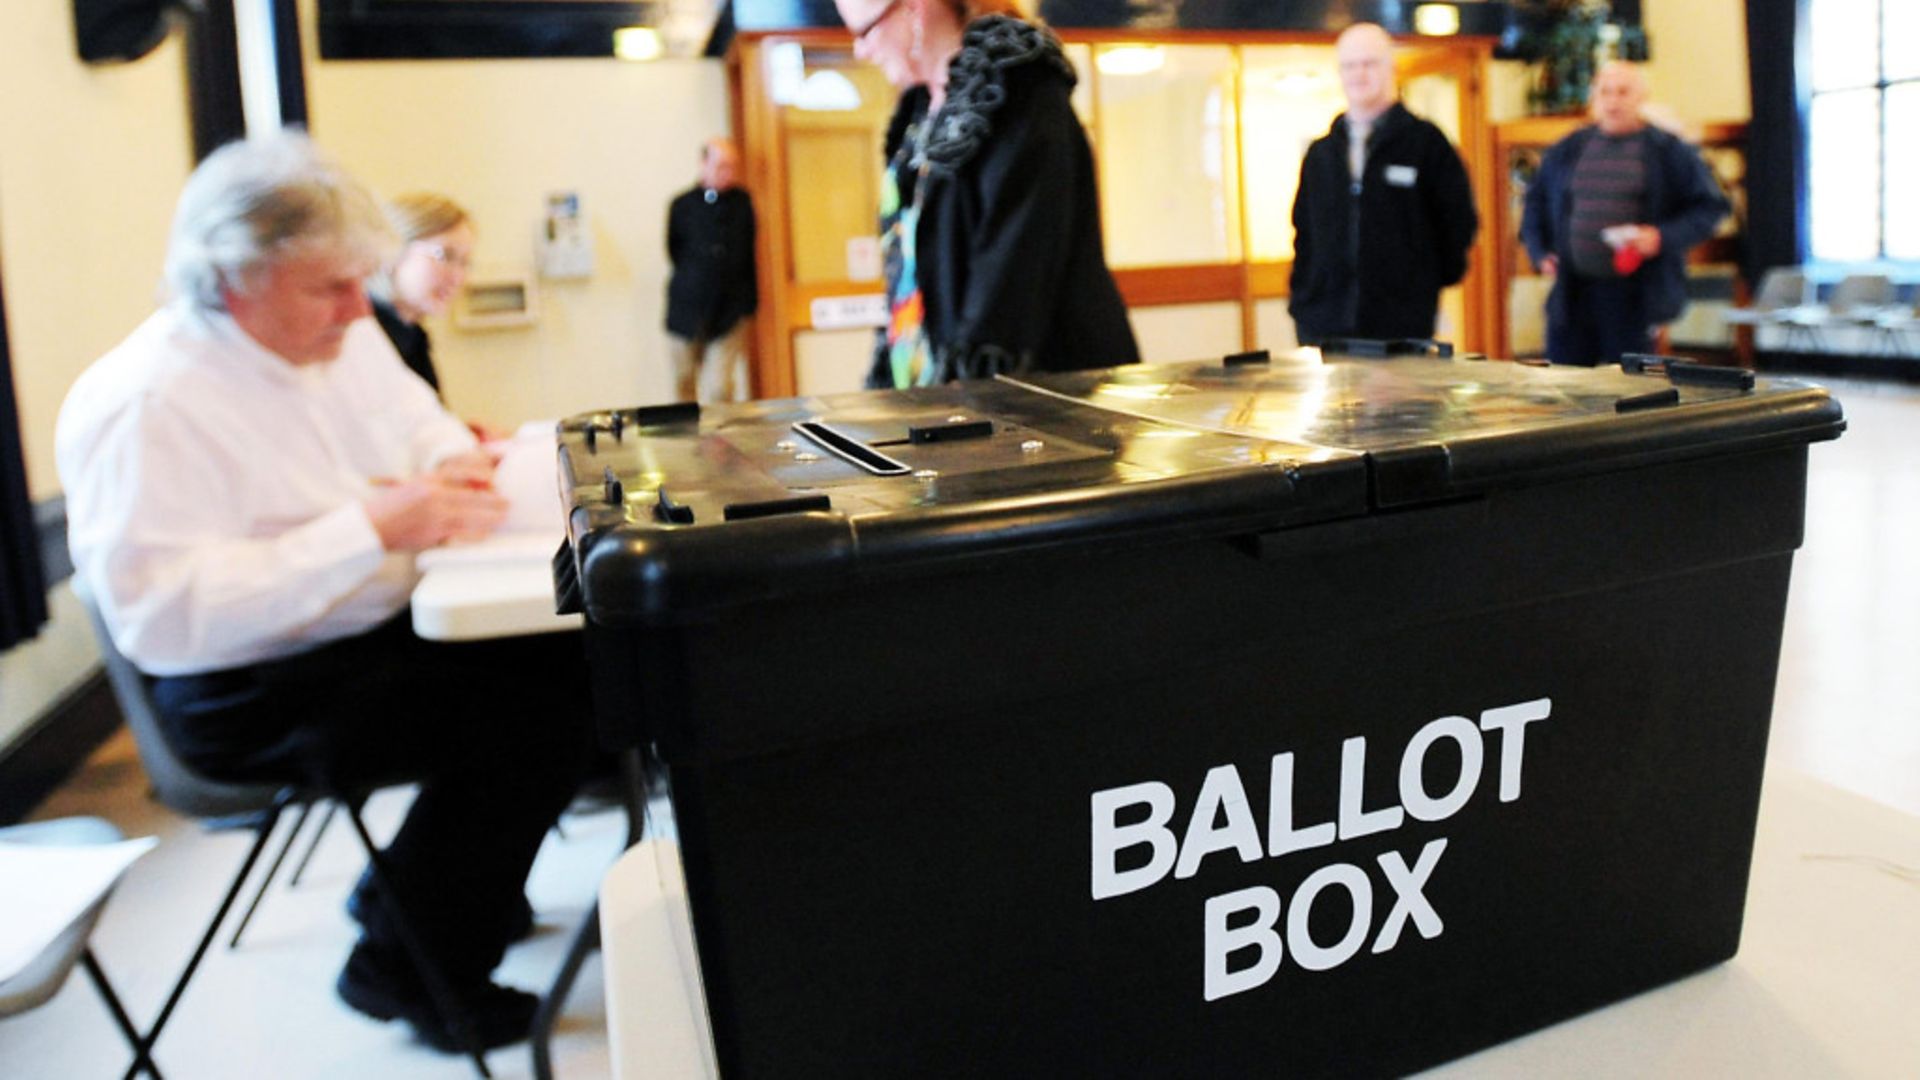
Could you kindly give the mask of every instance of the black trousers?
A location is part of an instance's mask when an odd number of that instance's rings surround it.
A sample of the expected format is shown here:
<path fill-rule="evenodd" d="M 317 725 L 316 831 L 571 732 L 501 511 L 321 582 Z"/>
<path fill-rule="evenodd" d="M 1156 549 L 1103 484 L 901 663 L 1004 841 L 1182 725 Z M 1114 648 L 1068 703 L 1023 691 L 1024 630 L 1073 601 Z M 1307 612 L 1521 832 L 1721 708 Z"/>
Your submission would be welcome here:
<path fill-rule="evenodd" d="M 559 634 L 462 644 L 431 643 L 417 638 L 403 615 L 371 631 L 292 657 L 229 671 L 154 679 L 154 698 L 177 753 L 213 778 L 323 784 L 347 790 L 418 780 L 420 792 L 386 854 L 415 926 L 455 982 L 484 978 L 501 959 L 513 929 L 528 872 L 547 831 L 570 800 L 594 758 L 593 729 L 583 651 L 577 634 Z M 365 904 L 367 943 L 397 950 L 400 944 L 380 904 Z"/>
<path fill-rule="evenodd" d="M 1618 363 L 1622 353 L 1652 351 L 1652 327 L 1644 311 L 1640 283 L 1636 278 L 1581 278 L 1564 284 L 1572 290 L 1568 296 L 1566 320 L 1549 319 L 1547 353 L 1553 363 L 1589 366 Z"/>

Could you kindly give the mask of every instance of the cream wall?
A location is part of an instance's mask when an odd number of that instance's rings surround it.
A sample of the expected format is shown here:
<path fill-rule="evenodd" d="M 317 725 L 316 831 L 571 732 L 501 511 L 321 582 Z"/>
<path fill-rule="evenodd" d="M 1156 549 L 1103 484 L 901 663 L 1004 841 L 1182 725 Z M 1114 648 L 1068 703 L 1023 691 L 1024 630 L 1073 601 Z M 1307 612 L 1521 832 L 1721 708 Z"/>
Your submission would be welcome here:
<path fill-rule="evenodd" d="M 728 128 L 724 71 L 719 61 L 671 60 L 642 64 L 603 60 L 321 62 L 314 54 L 314 0 L 302 0 L 310 119 L 313 135 L 381 195 L 422 188 L 444 191 L 470 209 L 480 230 L 477 262 L 526 271 L 549 191 L 575 190 L 589 222 L 596 263 L 591 279 L 540 281 L 539 316 L 531 328 L 463 332 L 443 319 L 431 324 L 436 364 L 451 409 L 501 428 L 596 408 L 672 400 L 672 382 L 663 346 L 666 207 L 673 196 L 695 182 L 700 144 Z"/>
<path fill-rule="evenodd" d="M 1690 124 L 1718 121 L 1744 121 L 1751 118 L 1744 0 L 1643 0 L 1642 18 L 1652 47 L 1649 74 L 1652 101 L 1669 108 Z"/>
<path fill-rule="evenodd" d="M 53 454 L 53 427 L 68 387 L 87 365 L 129 333 L 154 308 L 171 207 L 192 163 L 179 36 L 136 63 L 91 67 L 77 60 L 71 4 L 14 2 L 0 21 L 0 263 L 3 267 L 7 325 L 31 494 L 37 500 L 59 494 Z"/>

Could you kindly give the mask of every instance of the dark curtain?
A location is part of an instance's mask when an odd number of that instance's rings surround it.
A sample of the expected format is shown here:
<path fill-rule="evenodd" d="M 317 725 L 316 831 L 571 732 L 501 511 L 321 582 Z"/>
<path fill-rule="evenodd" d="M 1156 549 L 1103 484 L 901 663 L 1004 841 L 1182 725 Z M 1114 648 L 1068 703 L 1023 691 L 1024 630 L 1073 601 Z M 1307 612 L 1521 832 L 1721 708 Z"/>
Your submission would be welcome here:
<path fill-rule="evenodd" d="M 45 578 L 40 558 L 39 543 L 27 485 L 7 334 L 4 304 L 0 302 L 0 652 L 36 634 L 48 617 Z"/>
<path fill-rule="evenodd" d="M 1747 280 L 1757 282 L 1766 268 L 1799 265 L 1805 258 L 1806 96 L 1799 75 L 1804 70 L 1809 41 L 1806 0 L 1747 0 L 1748 53 L 1753 117 L 1749 132 L 1747 187 Z"/>
<path fill-rule="evenodd" d="M 297 13 L 297 0 L 272 0 L 272 18 L 276 73 L 280 106 L 281 124 L 309 128 L 309 123 L 300 32 Z"/>
<path fill-rule="evenodd" d="M 196 162 L 202 159 L 224 144 L 246 136 L 241 88 L 233 0 L 204 0 L 194 8 L 186 29 L 185 46 L 188 98 Z"/>

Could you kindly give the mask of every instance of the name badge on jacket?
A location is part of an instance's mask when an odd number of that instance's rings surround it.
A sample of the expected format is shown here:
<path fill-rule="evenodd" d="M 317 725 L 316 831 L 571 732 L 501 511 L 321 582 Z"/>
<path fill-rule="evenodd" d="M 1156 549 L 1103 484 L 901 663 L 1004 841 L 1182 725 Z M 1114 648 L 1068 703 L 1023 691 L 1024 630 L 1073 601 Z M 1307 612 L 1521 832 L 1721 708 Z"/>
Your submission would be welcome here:
<path fill-rule="evenodd" d="M 1408 165 L 1388 165 L 1384 171 L 1384 179 L 1387 185 L 1406 188 L 1414 186 L 1417 180 L 1418 172 L 1416 167 Z"/>

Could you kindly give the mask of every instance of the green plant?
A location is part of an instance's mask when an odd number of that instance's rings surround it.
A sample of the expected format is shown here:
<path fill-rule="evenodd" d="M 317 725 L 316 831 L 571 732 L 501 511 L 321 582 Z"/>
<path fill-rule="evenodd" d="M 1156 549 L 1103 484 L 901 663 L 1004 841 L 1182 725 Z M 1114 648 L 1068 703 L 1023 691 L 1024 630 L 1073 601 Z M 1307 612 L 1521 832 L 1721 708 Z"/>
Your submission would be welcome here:
<path fill-rule="evenodd" d="M 1526 29 L 1520 37 L 1518 53 L 1534 59 L 1535 75 L 1529 98 L 1534 110 L 1545 113 L 1577 111 L 1586 106 L 1590 85 L 1599 62 L 1615 57 L 1631 60 L 1646 60 L 1647 42 L 1643 29 L 1613 23 L 1608 0 L 1539 0 L 1526 11 Z"/>

